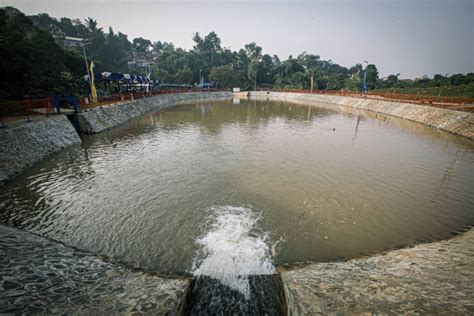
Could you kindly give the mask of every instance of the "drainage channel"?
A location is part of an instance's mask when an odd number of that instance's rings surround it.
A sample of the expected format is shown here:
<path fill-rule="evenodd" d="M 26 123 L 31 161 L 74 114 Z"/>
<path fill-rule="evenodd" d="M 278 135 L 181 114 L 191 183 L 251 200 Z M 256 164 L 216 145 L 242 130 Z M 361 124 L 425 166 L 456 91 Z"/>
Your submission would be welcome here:
<path fill-rule="evenodd" d="M 286 315 L 287 307 L 282 282 L 279 274 L 263 275 L 249 276 L 250 294 L 248 297 L 237 290 L 223 284 L 219 281 L 210 277 L 202 276 L 196 279 L 192 283 L 190 293 L 187 302 L 186 311 L 186 315 L 280 315 Z"/>

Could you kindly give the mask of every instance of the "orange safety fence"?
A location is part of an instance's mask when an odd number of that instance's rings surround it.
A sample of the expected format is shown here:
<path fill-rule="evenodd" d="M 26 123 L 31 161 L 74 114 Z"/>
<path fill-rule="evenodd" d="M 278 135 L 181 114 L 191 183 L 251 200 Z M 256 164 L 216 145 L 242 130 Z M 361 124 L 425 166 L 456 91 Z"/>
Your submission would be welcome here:
<path fill-rule="evenodd" d="M 7 121 L 16 120 L 23 118 L 28 120 L 32 117 L 46 115 L 55 112 L 54 101 L 53 97 L 47 97 L 49 98 L 37 99 L 27 99 L 19 101 L 0 102 L 0 124 Z"/>
<path fill-rule="evenodd" d="M 99 96 L 96 103 L 90 102 L 88 98 L 84 97 L 80 99 L 80 105 L 81 109 L 88 109 L 96 107 L 111 105 L 129 101 L 136 100 L 148 97 L 165 94 L 169 94 L 191 92 L 202 92 L 198 89 L 167 89 L 165 90 L 144 92 L 128 92 L 122 93 L 112 94 L 105 96 Z"/>
<path fill-rule="evenodd" d="M 308 93 L 328 95 L 347 96 L 351 97 L 373 99 L 426 105 L 468 111 L 474 111 L 474 98 L 453 97 L 443 96 L 433 96 L 395 93 L 389 92 L 368 92 L 365 96 L 361 93 L 348 91 L 332 90 L 315 90 L 293 89 L 260 89 L 266 91 L 276 91 L 298 93 Z M 0 103 L 0 125 L 7 121 L 21 119 L 23 118 L 29 120 L 31 117 L 45 115 L 55 112 L 55 105 L 53 97 L 39 99 L 27 99 L 20 101 L 12 101 Z M 165 90 L 144 92 L 130 92 L 107 95 L 98 97 L 98 103 L 92 103 L 86 98 L 80 98 L 79 102 L 81 109 L 89 109 L 95 107 L 110 105 L 162 94 L 167 94 L 189 92 L 200 92 L 203 90 L 197 89 L 167 89 Z M 218 91 L 214 89 L 211 91 Z"/>
<path fill-rule="evenodd" d="M 56 112 L 54 97 L 47 97 L 49 98 L 37 99 L 27 99 L 19 101 L 14 101 L 0 102 L 0 126 L 5 125 L 5 121 L 18 120 L 24 118 L 28 120 L 32 117 L 37 116 L 45 115 Z M 218 91 L 215 89 L 210 90 L 192 89 L 166 89 L 164 90 L 143 92 L 129 92 L 106 95 L 107 96 L 99 96 L 96 103 L 91 102 L 88 97 L 82 97 L 78 99 L 79 103 L 80 109 L 85 110 L 97 107 L 111 105 L 158 95 L 188 92 L 197 92 Z M 65 104 L 61 103 L 61 109 Z"/>
<path fill-rule="evenodd" d="M 474 111 L 474 98 L 439 96 L 419 95 L 382 92 L 368 92 L 365 96 L 361 93 L 359 93 L 348 91 L 322 90 L 313 90 L 293 89 L 274 89 L 271 91 L 276 91 L 298 93 L 308 93 L 330 95 L 347 96 L 352 97 L 372 99 L 400 102 L 427 105 L 438 107 L 469 111 Z"/>

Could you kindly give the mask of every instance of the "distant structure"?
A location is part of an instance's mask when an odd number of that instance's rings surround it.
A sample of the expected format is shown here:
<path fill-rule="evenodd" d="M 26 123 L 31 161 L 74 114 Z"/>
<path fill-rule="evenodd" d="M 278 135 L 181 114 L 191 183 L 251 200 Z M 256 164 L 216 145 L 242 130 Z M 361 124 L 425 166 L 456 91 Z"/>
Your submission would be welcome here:
<path fill-rule="evenodd" d="M 83 38 L 65 36 L 62 42 L 64 47 L 67 48 L 73 48 L 81 46 L 84 40 Z"/>

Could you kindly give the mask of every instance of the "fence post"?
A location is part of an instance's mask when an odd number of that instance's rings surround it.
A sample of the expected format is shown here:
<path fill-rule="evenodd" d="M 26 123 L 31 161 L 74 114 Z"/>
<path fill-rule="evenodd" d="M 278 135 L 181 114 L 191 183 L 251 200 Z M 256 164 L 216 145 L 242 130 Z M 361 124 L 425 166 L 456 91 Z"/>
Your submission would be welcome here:
<path fill-rule="evenodd" d="M 23 108 L 24 110 L 27 117 L 27 118 L 26 122 L 32 122 L 32 121 L 29 114 L 28 108 L 29 100 L 25 100 L 22 102 Z"/>
<path fill-rule="evenodd" d="M 72 98 L 73 108 L 75 113 L 79 113 L 80 112 L 80 108 L 78 100 L 74 95 Z"/>
<path fill-rule="evenodd" d="M 57 113 L 61 113 L 60 108 L 59 97 L 55 96 L 57 97 L 54 97 L 54 102 Z"/>

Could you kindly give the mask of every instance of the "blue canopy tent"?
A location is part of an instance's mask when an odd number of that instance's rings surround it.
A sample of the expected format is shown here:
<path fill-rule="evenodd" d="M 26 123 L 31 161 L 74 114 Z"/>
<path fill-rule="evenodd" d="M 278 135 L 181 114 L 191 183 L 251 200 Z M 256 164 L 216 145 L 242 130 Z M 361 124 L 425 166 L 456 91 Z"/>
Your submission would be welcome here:
<path fill-rule="evenodd" d="M 197 87 L 201 89 L 213 89 L 214 87 L 214 83 L 209 83 L 203 82 L 202 84 L 198 84 Z"/>
<path fill-rule="evenodd" d="M 124 75 L 119 73 L 104 72 L 102 73 L 103 79 L 104 80 L 106 80 L 112 82 L 119 82 L 123 80 L 124 79 Z"/>
<path fill-rule="evenodd" d="M 155 90 L 169 90 L 173 89 L 184 90 L 188 90 L 197 87 L 189 84 L 167 84 L 160 80 L 152 80 L 145 76 L 107 72 L 94 74 L 94 79 L 97 87 L 100 87 L 100 84 L 103 84 L 103 93 L 110 93 L 136 92 L 145 90 L 147 92 Z M 197 85 L 198 88 L 205 89 L 214 89 L 214 83 L 209 83 L 203 82 L 202 85 Z M 88 81 L 88 76 L 85 76 L 83 80 Z M 117 84 L 112 90 L 111 84 Z"/>

